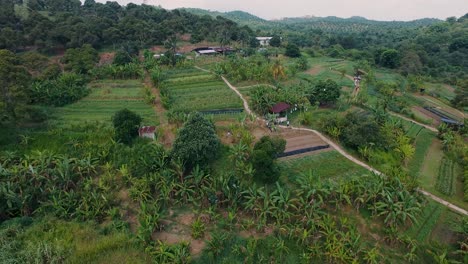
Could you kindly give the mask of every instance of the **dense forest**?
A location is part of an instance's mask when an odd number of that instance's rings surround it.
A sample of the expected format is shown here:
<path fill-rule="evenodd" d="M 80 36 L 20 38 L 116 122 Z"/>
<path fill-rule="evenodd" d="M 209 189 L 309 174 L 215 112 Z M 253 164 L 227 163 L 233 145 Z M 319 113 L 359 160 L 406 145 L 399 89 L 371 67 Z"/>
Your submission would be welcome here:
<path fill-rule="evenodd" d="M 151 6 L 130 4 L 124 7 L 115 2 L 97 3 L 92 0 L 86 0 L 82 6 L 80 0 L 42 0 L 16 1 L 2 0 L 0 14 L 0 47 L 16 51 L 26 50 L 33 47 L 46 52 L 52 52 L 62 49 L 80 47 L 85 44 L 89 44 L 96 48 L 130 46 L 139 48 L 161 44 L 171 36 L 187 34 L 191 34 L 194 41 L 208 40 L 213 41 L 217 40 L 222 36 L 234 41 L 243 39 L 247 40 L 254 35 L 248 27 L 240 27 L 231 21 L 223 18 L 201 17 L 179 10 L 171 11 Z"/>
<path fill-rule="evenodd" d="M 0 263 L 466 263 L 468 259 L 468 155 L 466 118 L 468 103 L 468 14 L 459 18 L 383 22 L 354 17 L 347 19 L 305 17 L 268 21 L 238 10 L 226 13 L 194 9 L 166 10 L 157 6 L 74 0 L 0 0 Z M 257 36 L 272 36 L 268 46 L 260 46 Z M 194 47 L 214 46 L 205 50 L 209 55 L 194 51 Z"/>

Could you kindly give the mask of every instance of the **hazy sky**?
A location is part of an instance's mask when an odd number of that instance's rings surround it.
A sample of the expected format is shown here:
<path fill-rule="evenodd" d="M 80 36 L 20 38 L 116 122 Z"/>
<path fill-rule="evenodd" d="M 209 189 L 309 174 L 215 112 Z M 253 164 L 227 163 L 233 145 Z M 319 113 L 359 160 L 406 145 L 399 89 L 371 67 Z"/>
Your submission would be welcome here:
<path fill-rule="evenodd" d="M 468 0 L 357 0 L 285 0 L 281 1 L 275 0 L 181 0 L 147 0 L 146 3 L 153 5 L 160 5 L 165 8 L 170 9 L 182 7 L 187 7 L 200 8 L 219 11 L 227 11 L 240 10 L 245 11 L 266 19 L 272 19 L 286 17 L 293 17 L 310 15 L 321 16 L 336 16 L 340 17 L 361 16 L 372 19 L 379 20 L 410 20 L 427 17 L 444 19 L 451 16 L 460 17 L 468 12 Z M 144 0 L 115 0 L 123 5 L 131 2 L 139 4 Z M 107 0 L 96 0 L 100 2 L 104 2 Z"/>

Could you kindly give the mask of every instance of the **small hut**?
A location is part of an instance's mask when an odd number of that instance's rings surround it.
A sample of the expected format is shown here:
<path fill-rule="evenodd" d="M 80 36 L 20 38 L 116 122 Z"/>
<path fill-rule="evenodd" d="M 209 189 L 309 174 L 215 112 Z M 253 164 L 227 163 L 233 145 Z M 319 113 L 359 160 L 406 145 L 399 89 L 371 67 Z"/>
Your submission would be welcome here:
<path fill-rule="evenodd" d="M 156 127 L 154 126 L 142 126 L 144 127 L 140 127 L 138 131 L 139 133 L 139 137 L 145 138 L 149 138 L 153 140 L 155 140 L 155 136 L 154 131 L 155 133 Z"/>
<path fill-rule="evenodd" d="M 291 107 L 290 105 L 284 102 L 280 102 L 276 104 L 270 109 L 270 111 L 271 113 L 276 115 L 277 116 L 276 121 L 278 123 L 280 123 L 288 121 L 287 116 L 287 112 Z"/>

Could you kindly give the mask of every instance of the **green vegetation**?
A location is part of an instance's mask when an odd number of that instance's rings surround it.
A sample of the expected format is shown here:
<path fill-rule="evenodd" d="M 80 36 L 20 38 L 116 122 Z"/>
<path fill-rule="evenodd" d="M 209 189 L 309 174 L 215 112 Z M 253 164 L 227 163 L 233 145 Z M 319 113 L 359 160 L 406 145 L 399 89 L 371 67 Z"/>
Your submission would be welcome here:
<path fill-rule="evenodd" d="M 202 115 L 198 113 L 192 114 L 179 132 L 173 146 L 172 156 L 183 164 L 187 171 L 190 171 L 195 165 L 204 165 L 210 161 L 216 156 L 220 143 L 218 138 L 217 138 L 214 125 L 209 121 L 205 119 Z"/>
<path fill-rule="evenodd" d="M 138 136 L 138 130 L 140 126 L 142 119 L 139 115 L 127 109 L 122 109 L 114 114 L 112 117 L 112 121 L 115 132 L 115 140 L 122 143 L 126 144 L 130 144 L 134 138 Z"/>
<path fill-rule="evenodd" d="M 1 1 L 0 10 L 0 156 L 0 262 L 13 263 L 334 263 L 434 263 L 467 262 L 468 220 L 421 194 L 420 188 L 466 210 L 468 153 L 466 126 L 440 124 L 437 134 L 407 119 L 438 125 L 441 121 L 437 111 L 458 121 L 465 121 L 467 61 L 466 16 L 445 21 L 379 22 L 358 18 L 292 18 L 273 22 L 260 19 L 243 12 L 231 12 L 212 19 L 212 12 L 199 10 L 165 10 L 159 7 L 131 4 L 120 6 L 117 2 L 97 3 L 92 0 Z M 305 126 L 322 132 L 351 155 L 384 173 L 374 174 L 334 148 L 276 159 L 287 148 L 324 144 L 322 135 L 294 130 L 295 126 Z M 277 125 L 276 115 L 269 114 L 272 106 L 283 101 L 292 107 L 287 113 L 289 129 Z M 222 77 L 235 84 L 258 116 L 242 113 L 243 104 L 238 95 L 223 82 Z M 140 125 L 157 125 L 156 140 L 136 138 Z M 196 54 L 192 48 L 203 46 L 230 48 L 211 56 Z M 256 36 L 274 36 L 269 46 L 260 46 Z M 223 15 L 256 27 L 240 26 Z M 353 85 L 357 75 L 361 78 L 359 86 Z M 428 112 L 423 107 L 433 107 L 435 113 Z"/>
<path fill-rule="evenodd" d="M 195 69 L 188 69 L 177 73 L 176 69 L 165 73 L 167 77 L 162 84 L 161 93 L 166 107 L 175 113 L 179 112 L 184 113 L 195 111 L 231 109 L 236 108 L 238 109 L 242 107 L 241 101 L 231 89 L 223 82 L 211 74 L 202 72 Z"/>
<path fill-rule="evenodd" d="M 453 194 L 454 192 L 455 175 L 454 168 L 454 162 L 451 160 L 444 158 L 439 168 L 439 170 L 436 185 L 436 189 L 440 191 L 442 193 L 449 196 Z"/>
<path fill-rule="evenodd" d="M 143 119 L 143 125 L 157 125 L 157 120 L 154 115 L 154 110 L 144 102 L 143 93 L 143 85 L 140 81 L 126 80 L 118 81 L 104 80 L 94 82 L 90 84 L 91 88 L 91 93 L 86 97 L 75 103 L 56 109 L 55 114 L 57 124 L 77 123 L 85 121 L 96 121 L 110 124 L 112 115 L 121 109 L 126 108 L 139 114 Z"/>
<path fill-rule="evenodd" d="M 329 179 L 327 178 L 337 179 L 341 178 L 345 179 L 354 176 L 369 174 L 367 170 L 353 163 L 344 157 L 339 153 L 335 151 L 328 151 L 319 154 L 280 162 L 281 170 L 283 176 L 288 178 L 289 181 L 294 181 L 297 175 L 306 174 L 310 172 L 316 175 L 320 175 L 321 179 Z"/>
<path fill-rule="evenodd" d="M 434 134 L 426 129 L 422 129 L 415 141 L 415 149 L 416 149 L 415 153 L 413 157 L 409 163 L 408 166 L 409 173 L 414 177 L 419 177 L 420 171 L 424 162 L 428 150 L 434 138 Z"/>

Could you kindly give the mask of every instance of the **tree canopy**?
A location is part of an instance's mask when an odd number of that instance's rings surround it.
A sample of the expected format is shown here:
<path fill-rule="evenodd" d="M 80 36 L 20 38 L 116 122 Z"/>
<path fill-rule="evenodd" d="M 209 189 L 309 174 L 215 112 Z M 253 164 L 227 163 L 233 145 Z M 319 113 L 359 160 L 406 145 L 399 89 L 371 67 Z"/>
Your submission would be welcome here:
<path fill-rule="evenodd" d="M 180 159 L 185 165 L 186 170 L 190 170 L 196 165 L 204 166 L 205 165 L 216 156 L 220 143 L 215 130 L 213 123 L 204 118 L 200 113 L 193 113 L 183 127 L 178 133 L 173 145 L 172 156 L 175 159 Z"/>
<path fill-rule="evenodd" d="M 0 50 L 0 121 L 14 121 L 19 118 L 28 100 L 27 88 L 31 78 L 29 74 L 25 68 L 21 66 L 20 60 L 13 52 L 6 50 Z"/>
<path fill-rule="evenodd" d="M 313 104 L 318 101 L 321 105 L 326 104 L 332 104 L 336 102 L 340 96 L 341 92 L 341 90 L 338 84 L 334 81 L 330 79 L 326 79 L 328 80 L 320 80 L 314 85 L 312 85 L 310 92 L 309 101 Z"/>
<path fill-rule="evenodd" d="M 114 127 L 115 133 L 115 140 L 125 144 L 130 144 L 137 135 L 138 137 L 138 130 L 140 126 L 142 119 L 139 115 L 127 109 L 123 109 L 115 113 L 116 114 L 112 118 L 112 122 Z"/>

